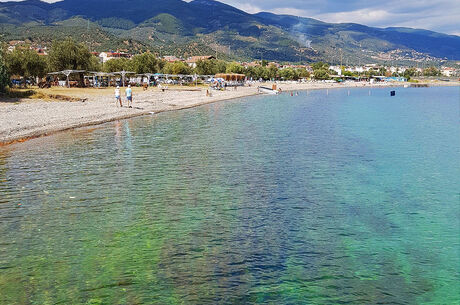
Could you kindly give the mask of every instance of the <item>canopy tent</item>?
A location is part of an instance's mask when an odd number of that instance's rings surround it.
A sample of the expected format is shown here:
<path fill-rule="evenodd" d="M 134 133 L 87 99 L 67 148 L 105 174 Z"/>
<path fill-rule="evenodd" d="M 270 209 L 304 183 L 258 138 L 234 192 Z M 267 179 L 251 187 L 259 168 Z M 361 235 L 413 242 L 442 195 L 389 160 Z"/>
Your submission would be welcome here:
<path fill-rule="evenodd" d="M 243 74 L 225 73 L 221 73 L 214 76 L 217 78 L 221 78 L 225 80 L 226 81 L 244 81 L 244 80 L 246 77 L 247 76 Z"/>
<path fill-rule="evenodd" d="M 179 74 L 170 74 L 156 73 L 150 75 L 154 76 L 156 80 L 163 79 L 167 80 L 172 79 L 179 79 L 180 82 L 185 81 L 190 83 L 194 81 L 195 81 L 195 85 L 199 79 L 205 80 L 214 77 L 211 75 L 199 75 L 195 74 L 191 75 Z M 143 74 L 146 75 L 148 74 Z"/>
<path fill-rule="evenodd" d="M 48 73 L 48 75 L 55 75 L 62 74 L 66 76 L 66 82 L 68 87 L 70 87 L 69 78 L 70 75 L 76 73 L 82 73 L 86 71 L 84 70 L 63 70 L 61 71 Z"/>
<path fill-rule="evenodd" d="M 122 86 L 124 87 L 125 82 L 125 78 L 126 74 L 136 74 L 136 72 L 128 71 L 122 70 L 124 71 L 113 72 L 113 74 L 120 74 L 122 78 Z"/>
<path fill-rule="evenodd" d="M 93 85 L 96 87 L 97 86 L 99 87 L 102 82 L 98 79 L 102 78 L 102 81 L 106 76 L 108 79 L 108 85 L 110 85 L 110 78 L 115 75 L 113 73 L 99 72 L 87 72 L 92 75 L 87 78 L 92 77 L 93 81 Z"/>
<path fill-rule="evenodd" d="M 136 76 L 141 77 L 140 83 L 142 83 L 144 81 L 144 77 L 147 77 L 148 85 L 149 87 L 151 83 L 150 84 L 152 76 L 155 76 L 159 74 L 157 73 L 139 73 L 141 74 L 137 74 Z"/>

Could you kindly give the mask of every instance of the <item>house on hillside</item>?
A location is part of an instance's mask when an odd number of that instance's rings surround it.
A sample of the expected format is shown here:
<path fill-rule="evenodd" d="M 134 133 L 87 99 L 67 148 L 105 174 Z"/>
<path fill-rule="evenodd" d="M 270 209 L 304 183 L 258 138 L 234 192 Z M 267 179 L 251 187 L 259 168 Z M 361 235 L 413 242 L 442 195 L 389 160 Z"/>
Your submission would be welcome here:
<path fill-rule="evenodd" d="M 35 51 L 40 56 L 44 56 L 48 55 L 46 47 L 45 48 L 39 47 L 31 47 L 31 49 Z"/>
<path fill-rule="evenodd" d="M 452 77 L 457 75 L 457 72 L 455 68 L 447 67 L 442 67 L 441 72 L 442 75 L 448 77 Z"/>
<path fill-rule="evenodd" d="M 245 68 L 252 67 L 256 67 L 261 66 L 260 62 L 254 61 L 252 62 L 243 62 L 241 65 Z"/>
<path fill-rule="evenodd" d="M 201 61 L 208 60 L 216 59 L 216 57 L 211 55 L 207 55 L 209 56 L 193 56 L 187 59 L 186 61 L 189 66 L 193 68 L 196 68 L 196 63 L 201 60 Z"/>
<path fill-rule="evenodd" d="M 103 52 L 99 53 L 99 57 L 102 63 L 104 63 L 108 61 L 109 60 L 116 58 L 131 58 L 131 54 L 122 52 L 114 52 L 108 51 L 110 52 Z"/>
<path fill-rule="evenodd" d="M 166 62 L 173 63 L 179 61 L 183 62 L 184 60 L 181 58 L 179 58 L 175 56 L 163 56 L 163 60 L 168 61 Z"/>

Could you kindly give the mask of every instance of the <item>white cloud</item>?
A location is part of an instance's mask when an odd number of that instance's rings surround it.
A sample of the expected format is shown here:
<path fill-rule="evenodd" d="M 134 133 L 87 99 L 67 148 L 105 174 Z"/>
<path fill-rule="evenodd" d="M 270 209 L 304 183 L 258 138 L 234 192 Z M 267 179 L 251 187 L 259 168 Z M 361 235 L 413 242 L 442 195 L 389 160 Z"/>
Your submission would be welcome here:
<path fill-rule="evenodd" d="M 382 23 L 391 18 L 395 18 L 394 14 L 393 14 L 381 9 L 376 10 L 368 8 L 367 9 L 363 9 L 352 11 L 347 12 L 329 13 L 315 15 L 314 17 L 323 21 L 337 23 L 351 22 L 355 23 L 359 23 L 369 25 L 373 25 Z"/>

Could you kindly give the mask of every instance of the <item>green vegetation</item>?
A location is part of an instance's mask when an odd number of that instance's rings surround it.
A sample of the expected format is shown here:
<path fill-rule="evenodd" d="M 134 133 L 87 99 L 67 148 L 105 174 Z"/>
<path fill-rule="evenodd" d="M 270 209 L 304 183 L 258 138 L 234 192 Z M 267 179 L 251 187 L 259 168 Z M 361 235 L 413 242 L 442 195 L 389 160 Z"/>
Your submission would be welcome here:
<path fill-rule="evenodd" d="M 199 60 L 196 64 L 195 72 L 200 75 L 214 75 L 218 73 L 222 73 L 226 72 L 227 67 L 227 63 L 225 61 L 219 60 Z"/>
<path fill-rule="evenodd" d="M 111 72 L 124 71 L 122 70 L 129 71 L 131 68 L 131 63 L 129 59 L 125 58 L 118 58 L 107 61 L 105 64 L 104 62 L 103 68 L 104 72 Z"/>
<path fill-rule="evenodd" d="M 178 62 L 170 63 L 166 63 L 166 64 L 163 69 L 163 73 L 168 74 L 178 74 L 187 75 L 192 74 L 192 68 L 185 63 L 184 62 L 176 61 Z"/>
<path fill-rule="evenodd" d="M 159 60 L 156 56 L 149 52 L 148 52 L 146 53 L 145 53 L 133 56 L 129 65 L 130 69 L 135 72 L 140 74 L 141 73 L 155 73 L 160 72 L 164 65 L 164 61 Z"/>
<path fill-rule="evenodd" d="M 279 75 L 281 79 L 290 80 L 297 80 L 301 78 L 306 78 L 310 77 L 310 73 L 305 69 L 300 69 L 288 68 L 284 68 L 286 69 L 279 70 Z"/>
<path fill-rule="evenodd" d="M 91 54 L 89 50 L 85 45 L 80 43 L 76 43 L 73 39 L 69 38 L 63 41 L 55 41 L 53 44 L 48 57 L 49 65 L 51 70 L 57 71 L 69 69 L 76 70 L 85 70 L 89 69 L 92 70 L 91 63 Z"/>
<path fill-rule="evenodd" d="M 47 62 L 43 57 L 38 55 L 35 51 L 27 47 L 23 47 L 21 48 L 17 48 L 12 52 L 7 54 L 6 58 L 7 66 L 10 75 L 14 75 L 19 76 L 25 79 L 33 77 L 42 77 L 46 74 L 47 68 Z M 25 82 L 22 83 L 26 84 Z"/>
<path fill-rule="evenodd" d="M 297 80 L 312 77 L 319 80 L 325 80 L 330 79 L 330 75 L 338 73 L 328 68 L 330 64 L 320 61 L 312 64 L 314 72 L 312 76 L 305 68 L 288 67 L 280 69 L 275 65 L 263 60 L 256 65 L 246 66 L 234 61 L 229 62 L 222 60 L 199 60 L 194 68 L 182 61 L 172 63 L 159 59 L 157 55 L 151 52 L 147 52 L 135 55 L 131 59 L 125 58 L 116 58 L 101 64 L 98 58 L 91 54 L 88 47 L 84 44 L 74 41 L 71 37 L 61 41 L 53 42 L 48 56 L 40 56 L 27 45 L 18 45 L 13 52 L 7 54 L 6 71 L 11 75 L 27 79 L 44 77 L 46 73 L 70 69 L 75 70 L 114 72 L 123 70 L 132 71 L 139 74 L 148 73 L 214 75 L 220 73 L 230 73 L 245 74 L 249 79 L 258 80 Z M 376 69 L 361 73 L 368 76 L 387 73 L 384 68 Z M 358 76 L 358 74 L 342 70 L 344 76 Z M 408 69 L 406 73 L 411 76 L 415 73 L 415 69 Z"/>
<path fill-rule="evenodd" d="M 245 69 L 243 69 L 245 68 L 238 63 L 236 62 L 229 62 L 231 63 L 227 64 L 226 71 L 226 73 L 230 73 L 243 74 Z"/>
<path fill-rule="evenodd" d="M 313 64 L 312 63 L 312 67 L 314 72 L 314 78 L 320 80 L 325 80 L 329 79 L 329 75 L 331 70 L 329 68 L 329 64 L 328 64 L 324 62 L 320 61 Z"/>
<path fill-rule="evenodd" d="M 426 76 L 440 76 L 441 74 L 441 72 L 437 69 L 434 67 L 430 67 L 423 70 L 423 75 Z"/>
<path fill-rule="evenodd" d="M 4 61 L 4 59 L 3 52 L 0 52 L 0 93 L 4 93 L 9 83 L 9 76 L 6 65 Z"/>
<path fill-rule="evenodd" d="M 412 79 L 410 78 L 416 75 L 417 74 L 417 70 L 414 68 L 408 68 L 410 69 L 406 69 L 403 75 L 408 80 Z"/>

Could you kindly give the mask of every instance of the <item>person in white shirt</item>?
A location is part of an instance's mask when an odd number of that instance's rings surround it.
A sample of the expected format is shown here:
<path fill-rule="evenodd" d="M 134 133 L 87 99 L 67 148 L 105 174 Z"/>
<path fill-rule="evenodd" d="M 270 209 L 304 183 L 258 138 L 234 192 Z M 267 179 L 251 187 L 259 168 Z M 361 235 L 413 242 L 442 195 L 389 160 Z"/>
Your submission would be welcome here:
<path fill-rule="evenodd" d="M 120 105 L 120 107 L 124 107 L 122 106 L 122 102 L 120 94 L 120 89 L 118 85 L 115 90 L 116 105 L 118 106 L 118 102 Z"/>

